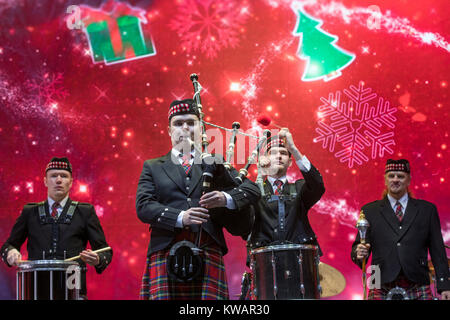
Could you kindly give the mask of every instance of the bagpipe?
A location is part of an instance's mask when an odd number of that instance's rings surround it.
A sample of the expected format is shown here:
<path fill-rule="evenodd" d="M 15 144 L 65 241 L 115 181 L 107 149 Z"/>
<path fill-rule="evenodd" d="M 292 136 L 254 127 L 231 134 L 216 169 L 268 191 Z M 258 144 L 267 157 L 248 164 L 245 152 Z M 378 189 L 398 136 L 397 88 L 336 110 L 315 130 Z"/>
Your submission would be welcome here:
<path fill-rule="evenodd" d="M 240 127 L 239 122 L 233 122 L 232 129 L 225 128 L 205 121 L 203 109 L 200 94 L 202 88 L 199 82 L 197 73 L 189 75 L 194 88 L 194 95 L 193 99 L 199 115 L 201 131 L 201 149 L 195 142 L 189 141 L 195 150 L 201 154 L 201 163 L 202 175 L 201 182 L 202 194 L 217 190 L 223 191 L 238 188 L 241 184 L 245 182 L 249 167 L 256 162 L 259 152 L 264 144 L 270 136 L 270 130 L 265 130 L 263 136 L 259 137 L 244 133 L 239 131 Z M 177 242 L 172 246 L 169 252 L 167 270 L 170 277 L 175 280 L 181 282 L 192 281 L 202 274 L 202 254 L 201 243 L 203 227 L 200 224 L 195 243 L 185 240 Z M 237 219 L 236 215 L 226 210 L 216 210 L 212 213 L 210 218 L 215 223 L 223 227 L 231 234 L 246 239 L 250 233 L 254 219 L 254 208 L 249 204 L 246 208 L 239 210 Z M 228 131 L 232 132 L 230 140 L 227 148 L 225 162 L 222 157 L 208 153 L 208 138 L 206 132 L 206 124 Z M 249 157 L 246 165 L 238 172 L 231 164 L 234 154 L 238 134 L 248 136 L 259 140 L 255 148 Z M 256 181 L 263 194 L 262 177 L 258 171 L 258 177 Z"/>

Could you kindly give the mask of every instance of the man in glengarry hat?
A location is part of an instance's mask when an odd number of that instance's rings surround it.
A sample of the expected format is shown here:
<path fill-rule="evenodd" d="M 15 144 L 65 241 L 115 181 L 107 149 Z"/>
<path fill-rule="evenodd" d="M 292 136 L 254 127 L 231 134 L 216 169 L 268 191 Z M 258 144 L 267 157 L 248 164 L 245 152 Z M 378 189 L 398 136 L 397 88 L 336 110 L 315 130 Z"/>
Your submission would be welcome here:
<path fill-rule="evenodd" d="M 362 210 L 370 225 L 367 231 L 365 245 L 360 243 L 360 237 L 358 232 L 352 247 L 351 255 L 352 261 L 361 268 L 363 259 L 368 257 L 372 252 L 372 265 L 378 265 L 381 278 L 381 287 L 369 289 L 368 300 L 399 299 L 412 299 L 429 300 L 433 298 L 431 290 L 428 263 L 428 253 L 430 253 L 432 262 L 436 273 L 436 285 L 442 299 L 450 300 L 450 274 L 440 224 L 439 216 L 435 205 L 424 200 L 414 199 L 409 190 L 411 179 L 411 171 L 409 161 L 404 159 L 397 160 L 387 159 L 384 176 L 386 189 L 383 195 L 383 199 L 372 202 L 363 206 Z"/>
<path fill-rule="evenodd" d="M 21 214 L 16 221 L 9 237 L 1 249 L 1 256 L 7 266 L 16 266 L 22 258 L 20 251 L 22 245 L 27 239 L 28 260 L 61 260 L 79 255 L 81 259 L 77 260 L 81 266 L 81 282 L 80 295 L 85 298 L 87 293 L 86 284 L 86 264 L 93 266 L 98 274 L 102 273 L 110 263 L 112 258 L 112 250 L 100 253 L 94 253 L 95 250 L 108 247 L 103 230 L 94 208 L 91 204 L 74 201 L 69 198 L 69 192 L 73 184 L 72 167 L 68 159 L 53 157 L 47 165 L 45 170 L 44 183 L 48 191 L 48 197 L 46 201 L 35 203 L 29 203 L 24 206 Z M 39 289 L 45 290 L 39 295 L 40 299 L 48 294 L 48 289 L 40 285 Z M 92 249 L 86 250 L 86 245 L 89 240 Z M 65 299 L 55 292 L 55 299 Z"/>
<path fill-rule="evenodd" d="M 260 158 L 260 166 L 266 179 L 263 184 L 265 194 L 255 207 L 255 220 L 250 237 L 247 244 L 249 250 L 275 245 L 295 244 L 317 246 L 317 254 L 321 255 L 316 236 L 309 222 L 308 213 L 312 206 L 319 201 L 325 191 L 324 183 L 320 172 L 314 167 L 306 156 L 300 152 L 288 128 L 282 128 L 278 135 L 270 137 L 267 142 L 263 154 Z M 264 296 L 257 290 L 252 290 L 251 298 L 247 292 L 242 292 L 241 299 L 249 298 L 254 299 L 282 299 L 303 298 L 298 291 L 301 286 L 297 285 L 290 286 L 278 282 L 278 297 Z M 294 161 L 304 178 L 293 182 L 288 181 L 287 171 Z M 284 278 L 292 284 L 299 275 L 298 269 L 293 268 L 290 272 L 293 274 Z M 314 298 L 308 288 L 304 298 Z M 257 285 L 253 277 L 252 283 L 253 288 Z M 264 267 L 256 265 L 256 269 Z"/>
<path fill-rule="evenodd" d="M 150 240 L 147 252 L 147 260 L 140 292 L 140 300 L 172 300 L 187 299 L 191 300 L 210 299 L 229 299 L 228 290 L 223 257 L 228 251 L 223 232 L 224 227 L 233 235 L 249 234 L 252 220 L 247 219 L 246 210 L 249 204 L 256 202 L 260 196 L 258 187 L 246 178 L 241 185 L 230 186 L 223 164 L 218 166 L 213 179 L 212 191 L 203 194 L 201 179 L 203 171 L 199 152 L 200 148 L 201 130 L 199 112 L 194 101 L 190 99 L 173 101 L 169 107 L 168 118 L 168 134 L 171 140 L 171 150 L 164 156 L 145 161 L 138 184 L 136 199 L 136 209 L 138 218 L 144 223 L 149 224 Z M 184 240 L 195 244 L 200 237 L 199 245 L 202 269 L 200 273 L 190 279 L 180 279 L 173 276 L 176 272 L 171 273 L 169 251 Z M 186 273 L 190 267 L 190 258 L 180 258 L 177 262 L 180 271 L 186 262 Z M 214 156 L 218 164 L 222 163 L 224 159 Z M 237 176 L 236 170 L 232 169 L 230 174 Z"/>

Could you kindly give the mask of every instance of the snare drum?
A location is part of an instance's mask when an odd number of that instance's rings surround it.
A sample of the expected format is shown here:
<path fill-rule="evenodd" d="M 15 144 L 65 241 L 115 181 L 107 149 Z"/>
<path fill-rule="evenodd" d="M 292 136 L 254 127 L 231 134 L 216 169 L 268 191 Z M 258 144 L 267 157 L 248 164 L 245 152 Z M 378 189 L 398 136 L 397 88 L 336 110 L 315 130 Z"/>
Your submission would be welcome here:
<path fill-rule="evenodd" d="M 253 275 L 252 284 L 253 290 L 252 294 L 254 300 L 276 300 L 299 299 L 319 299 L 321 290 L 320 285 L 318 267 L 320 260 L 318 247 L 314 245 L 287 244 L 285 245 L 277 245 L 262 247 L 251 250 L 251 267 Z"/>
<path fill-rule="evenodd" d="M 73 261 L 67 262 L 63 260 L 37 260 L 33 261 L 27 261 L 20 263 L 17 269 L 16 282 L 17 288 L 17 300 L 79 300 L 79 292 L 81 283 L 80 272 L 80 268 L 78 263 Z"/>

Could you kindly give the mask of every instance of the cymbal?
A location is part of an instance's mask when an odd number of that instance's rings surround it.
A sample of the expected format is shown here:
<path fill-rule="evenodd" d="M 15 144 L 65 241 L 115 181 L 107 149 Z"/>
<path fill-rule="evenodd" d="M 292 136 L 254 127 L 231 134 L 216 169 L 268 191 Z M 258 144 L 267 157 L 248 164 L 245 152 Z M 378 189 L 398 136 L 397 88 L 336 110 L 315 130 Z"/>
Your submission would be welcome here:
<path fill-rule="evenodd" d="M 346 286 L 346 282 L 345 278 L 342 273 L 333 267 L 324 263 L 320 262 L 319 265 L 319 272 L 320 284 L 322 288 L 322 292 L 321 296 L 322 298 L 334 296 L 340 294 L 344 290 Z"/>

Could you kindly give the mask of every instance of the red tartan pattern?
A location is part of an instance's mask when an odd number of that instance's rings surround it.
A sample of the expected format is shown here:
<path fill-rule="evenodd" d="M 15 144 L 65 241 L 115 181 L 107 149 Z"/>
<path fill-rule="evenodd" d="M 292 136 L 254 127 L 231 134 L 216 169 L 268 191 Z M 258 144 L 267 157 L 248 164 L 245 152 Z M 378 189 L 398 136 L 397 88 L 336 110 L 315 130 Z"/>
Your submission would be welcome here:
<path fill-rule="evenodd" d="M 401 204 L 398 200 L 395 205 L 396 205 L 396 209 L 395 214 L 400 222 L 402 221 L 403 217 L 402 205 Z"/>
<path fill-rule="evenodd" d="M 202 278 L 186 283 L 182 283 L 174 281 L 168 277 L 166 267 L 167 256 L 169 255 L 169 248 L 153 253 L 147 260 L 146 268 L 143 276 L 140 294 L 140 300 L 212 300 L 229 299 L 228 289 L 224 264 L 221 250 L 217 244 L 213 243 L 204 248 L 202 255 L 204 266 L 204 274 Z M 184 239 L 194 242 L 195 237 L 195 233 L 188 233 L 191 235 Z M 202 232 L 202 241 L 206 239 L 213 241 L 205 232 Z M 177 236 L 177 240 L 181 240 L 181 236 Z"/>
<path fill-rule="evenodd" d="M 406 295 L 409 300 L 432 300 L 433 296 L 429 285 L 419 285 L 410 281 L 404 276 L 400 275 L 395 281 L 387 284 L 383 284 L 381 289 L 370 289 L 368 295 L 368 300 L 386 300 L 389 291 L 397 286 L 404 289 L 406 291 Z"/>
<path fill-rule="evenodd" d="M 280 180 L 276 180 L 274 183 L 274 184 L 276 187 L 274 194 L 276 195 L 280 195 L 282 194 L 282 190 L 283 182 Z"/>

